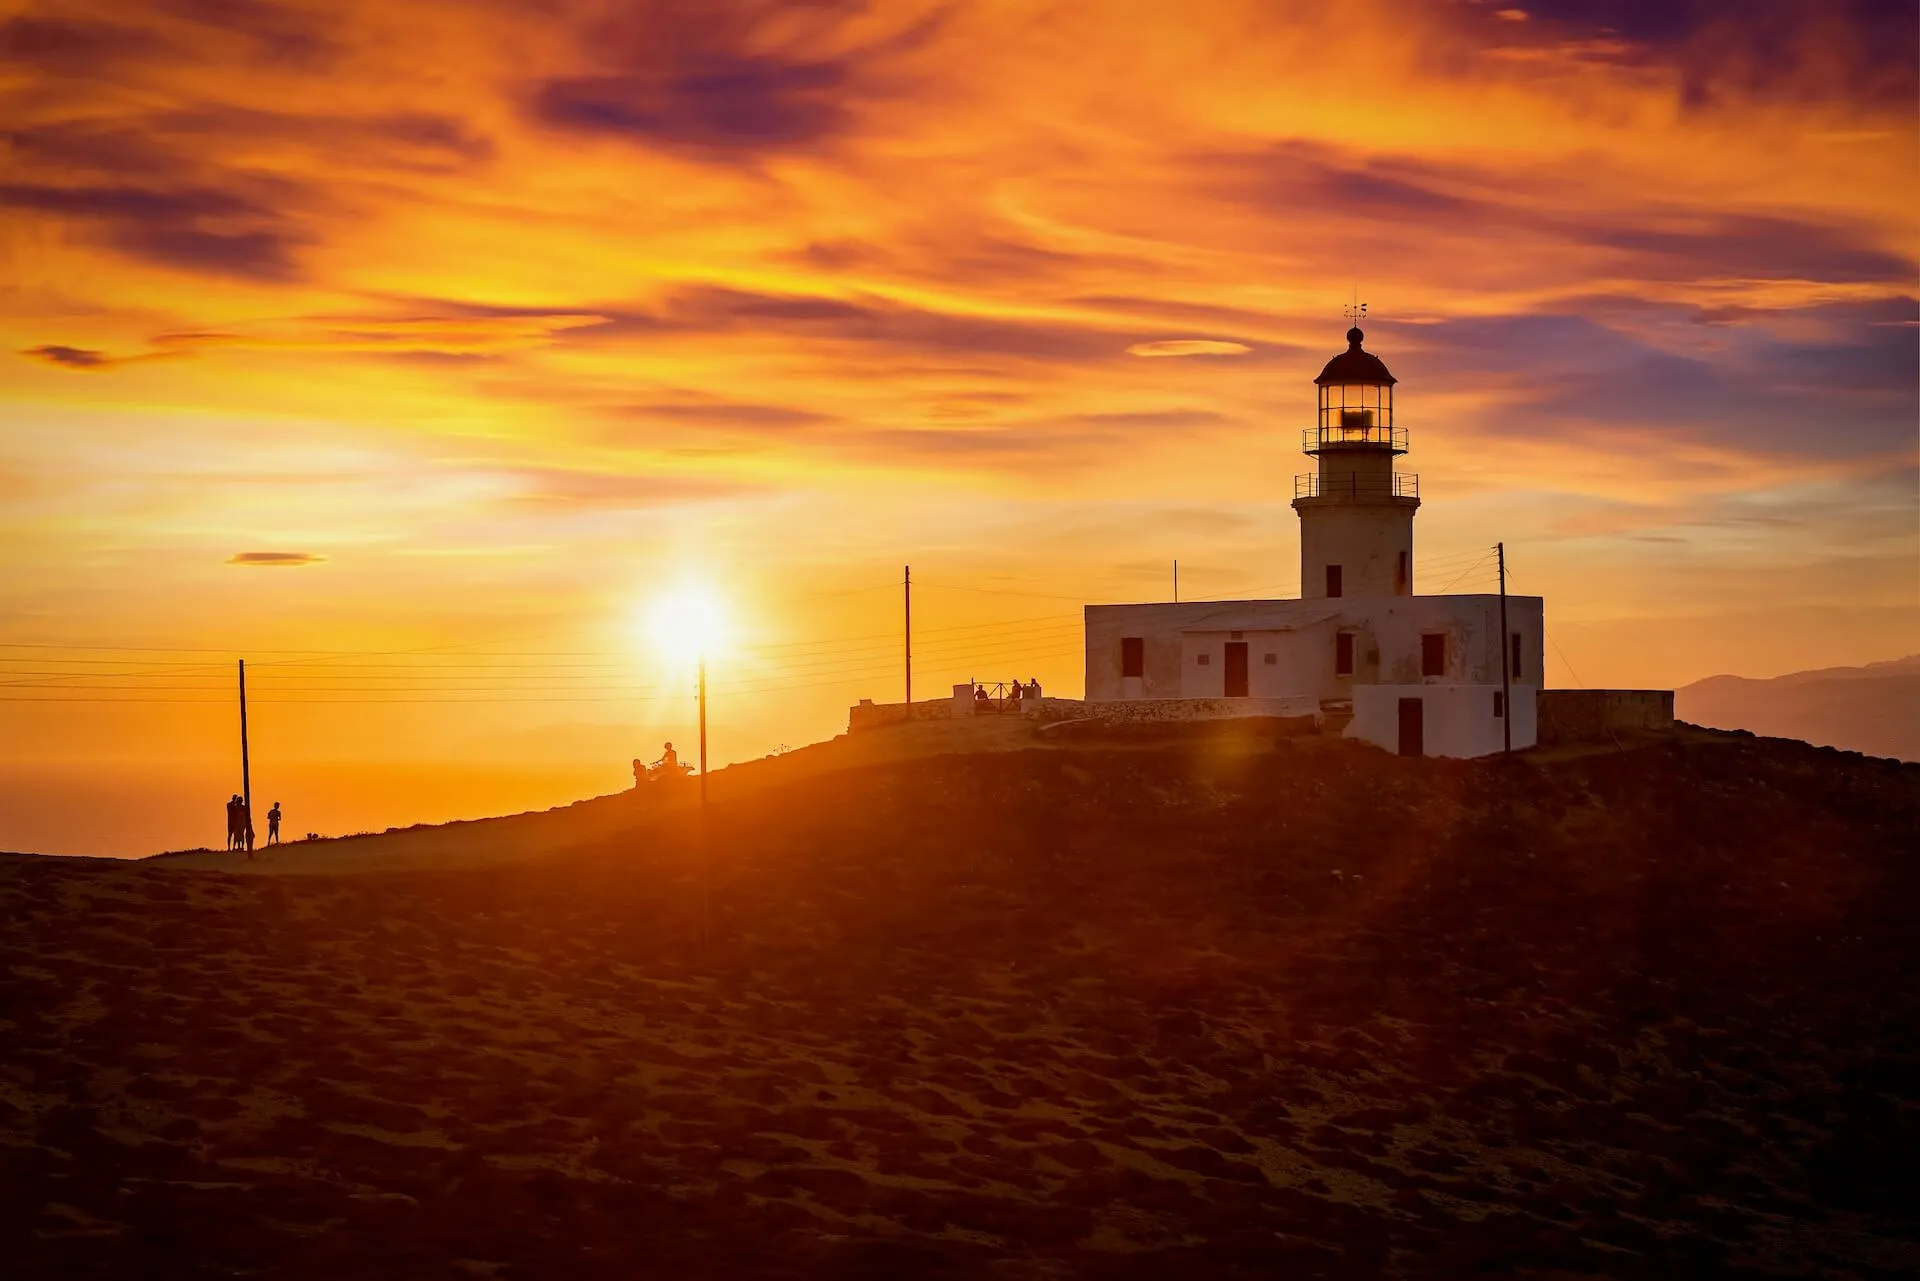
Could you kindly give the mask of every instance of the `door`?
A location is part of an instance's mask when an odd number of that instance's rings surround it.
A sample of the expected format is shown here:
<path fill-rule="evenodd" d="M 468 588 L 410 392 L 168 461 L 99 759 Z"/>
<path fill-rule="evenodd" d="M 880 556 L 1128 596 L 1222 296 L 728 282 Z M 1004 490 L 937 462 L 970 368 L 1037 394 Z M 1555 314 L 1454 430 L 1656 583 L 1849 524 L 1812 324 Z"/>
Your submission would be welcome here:
<path fill-rule="evenodd" d="M 1247 697 L 1249 691 L 1248 642 L 1227 642 L 1225 646 L 1224 693 L 1225 697 Z"/>
<path fill-rule="evenodd" d="M 1424 700 L 1420 698 L 1401 698 L 1398 702 L 1398 753 L 1403 756 L 1424 756 Z"/>

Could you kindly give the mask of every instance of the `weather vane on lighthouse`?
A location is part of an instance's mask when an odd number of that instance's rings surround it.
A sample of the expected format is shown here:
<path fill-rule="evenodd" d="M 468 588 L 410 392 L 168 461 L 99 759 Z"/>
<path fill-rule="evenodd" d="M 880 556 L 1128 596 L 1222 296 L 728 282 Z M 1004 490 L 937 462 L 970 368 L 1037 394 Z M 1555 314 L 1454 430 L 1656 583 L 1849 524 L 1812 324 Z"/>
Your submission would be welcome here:
<path fill-rule="evenodd" d="M 1367 303 L 1356 301 L 1343 309 L 1344 316 L 1348 319 L 1351 327 L 1358 327 L 1365 318 L 1367 311 Z"/>

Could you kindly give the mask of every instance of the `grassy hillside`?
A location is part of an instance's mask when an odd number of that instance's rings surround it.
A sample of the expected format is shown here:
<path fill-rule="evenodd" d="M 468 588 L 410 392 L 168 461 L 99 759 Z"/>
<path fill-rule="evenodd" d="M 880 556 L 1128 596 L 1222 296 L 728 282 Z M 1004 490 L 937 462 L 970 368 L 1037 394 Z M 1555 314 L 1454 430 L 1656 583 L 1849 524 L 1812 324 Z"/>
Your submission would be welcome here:
<path fill-rule="evenodd" d="M 838 772 L 789 771 L 719 798 L 711 834 L 710 941 L 703 946 L 697 815 L 603 800 L 566 851 L 536 860 L 369 874 L 245 877 L 160 862 L 0 861 L 0 1250 L 13 1276 L 646 1277 L 1907 1276 L 1920 1268 L 1920 996 L 1914 992 L 1920 769 L 1789 744 L 1697 733 L 1604 754 L 1465 763 L 1400 759 L 1337 741 L 1100 745 L 878 761 Z"/>

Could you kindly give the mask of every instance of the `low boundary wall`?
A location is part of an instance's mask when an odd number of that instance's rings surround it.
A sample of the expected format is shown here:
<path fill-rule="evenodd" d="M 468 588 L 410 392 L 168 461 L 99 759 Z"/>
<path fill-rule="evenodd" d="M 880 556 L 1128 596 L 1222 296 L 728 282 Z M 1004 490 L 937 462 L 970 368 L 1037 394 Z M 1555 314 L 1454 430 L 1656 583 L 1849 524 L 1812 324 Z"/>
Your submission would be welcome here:
<path fill-rule="evenodd" d="M 864 699 L 849 709 L 848 731 L 854 732 L 907 723 L 913 721 L 953 719 L 953 701 L 950 697 L 908 703 L 878 704 Z"/>
<path fill-rule="evenodd" d="M 1252 718 L 1285 718 L 1314 717 L 1319 710 L 1318 701 L 1308 696 L 1274 697 L 1165 698 L 1091 701 L 1044 698 L 1022 712 L 1043 721 L 1096 720 L 1117 723 L 1189 722 Z"/>
<path fill-rule="evenodd" d="M 1089 701 L 1049 697 L 1022 700 L 1017 703 L 993 700 L 977 711 L 957 697 L 895 704 L 876 704 L 867 699 L 849 708 L 848 732 L 859 732 L 911 722 L 964 718 L 973 715 L 1015 715 L 1044 722 L 1095 720 L 1118 724 L 1188 722 L 1256 718 L 1318 718 L 1319 702 L 1308 696 L 1260 698 L 1184 698 Z"/>
<path fill-rule="evenodd" d="M 1556 689 L 1540 691 L 1537 698 L 1538 740 L 1541 746 L 1599 740 L 1618 733 L 1672 730 L 1674 723 L 1674 693 L 1670 690 L 1578 690 Z"/>

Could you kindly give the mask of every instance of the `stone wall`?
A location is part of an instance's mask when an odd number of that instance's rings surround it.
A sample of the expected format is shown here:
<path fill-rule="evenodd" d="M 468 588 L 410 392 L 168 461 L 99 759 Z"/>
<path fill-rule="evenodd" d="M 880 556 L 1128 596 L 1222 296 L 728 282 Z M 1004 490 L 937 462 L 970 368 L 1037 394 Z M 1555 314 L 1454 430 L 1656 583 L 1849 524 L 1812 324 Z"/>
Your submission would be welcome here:
<path fill-rule="evenodd" d="M 1249 718 L 1278 718 L 1314 717 L 1319 710 L 1317 700 L 1305 697 L 1172 698 L 1087 701 L 1046 697 L 1022 705 L 1023 714 L 1045 721 L 1098 720 L 1114 723 L 1185 722 Z"/>
<path fill-rule="evenodd" d="M 954 703 L 950 697 L 932 700 L 917 701 L 912 704 L 876 704 L 869 700 L 863 700 L 849 709 L 849 732 L 856 732 L 915 721 L 952 719 Z"/>
<path fill-rule="evenodd" d="M 1556 689 L 1540 691 L 1537 701 L 1538 740 L 1541 745 L 1601 740 L 1618 733 L 1670 730 L 1674 723 L 1674 695 L 1672 690 L 1578 690 Z"/>

